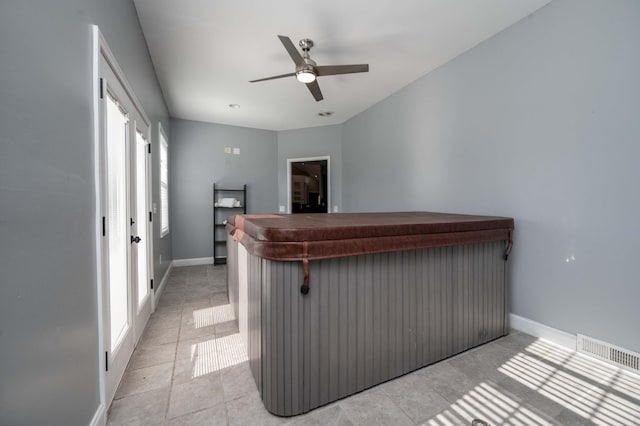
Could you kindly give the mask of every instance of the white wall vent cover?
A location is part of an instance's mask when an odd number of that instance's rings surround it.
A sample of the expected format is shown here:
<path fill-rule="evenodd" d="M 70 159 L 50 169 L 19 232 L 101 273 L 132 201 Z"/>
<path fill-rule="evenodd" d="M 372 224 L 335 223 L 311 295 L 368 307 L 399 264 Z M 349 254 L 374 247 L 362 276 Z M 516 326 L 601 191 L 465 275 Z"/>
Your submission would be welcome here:
<path fill-rule="evenodd" d="M 628 370 L 636 373 L 640 373 L 640 354 L 628 350 L 581 334 L 577 334 L 577 348 L 578 352 L 590 355 L 602 360 L 608 363 Z"/>

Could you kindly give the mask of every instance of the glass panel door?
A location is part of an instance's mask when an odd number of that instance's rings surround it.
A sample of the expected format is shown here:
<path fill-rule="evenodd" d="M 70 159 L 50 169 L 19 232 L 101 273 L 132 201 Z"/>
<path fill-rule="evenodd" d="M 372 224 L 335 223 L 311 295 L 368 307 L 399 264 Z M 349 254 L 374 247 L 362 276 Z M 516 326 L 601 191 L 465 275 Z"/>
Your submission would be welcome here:
<path fill-rule="evenodd" d="M 128 249 L 127 178 L 127 142 L 128 120 L 126 112 L 113 97 L 109 94 L 106 101 L 106 114 L 107 126 L 106 149 L 107 209 L 106 223 L 108 247 L 108 268 L 110 353 L 115 352 L 122 339 L 125 335 L 130 323 L 129 313 L 128 270 Z"/>
<path fill-rule="evenodd" d="M 153 295 L 150 288 L 151 241 L 152 235 L 149 223 L 149 157 L 147 149 L 149 138 L 149 123 L 117 69 L 102 50 L 100 65 L 101 94 L 99 98 L 100 162 L 100 218 L 102 222 L 101 263 L 103 346 L 105 353 L 104 389 L 106 402 L 111 402 L 137 342 L 142 334 L 153 308 Z"/>

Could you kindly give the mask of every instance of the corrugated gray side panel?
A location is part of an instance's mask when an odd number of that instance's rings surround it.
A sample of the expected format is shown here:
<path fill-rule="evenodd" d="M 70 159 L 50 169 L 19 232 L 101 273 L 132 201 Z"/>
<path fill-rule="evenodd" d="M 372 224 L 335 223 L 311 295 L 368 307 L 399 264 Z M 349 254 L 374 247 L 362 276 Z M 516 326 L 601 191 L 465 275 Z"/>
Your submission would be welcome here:
<path fill-rule="evenodd" d="M 310 262 L 310 293 L 304 297 L 299 290 L 302 280 L 301 262 L 274 262 L 263 259 L 262 304 L 262 356 L 263 400 L 267 409 L 273 413 L 286 416 L 299 414 L 494 339 L 505 333 L 505 263 L 502 259 L 503 243 L 497 242 L 325 260 Z"/>
<path fill-rule="evenodd" d="M 304 299 L 300 299 L 298 289 L 303 280 L 302 268 L 283 268 L 283 273 L 287 274 L 286 279 L 282 281 L 283 285 L 286 281 L 291 284 L 287 292 L 291 304 L 290 315 L 290 320 L 292 327 L 291 347 L 288 349 L 290 358 L 291 374 L 291 400 L 290 409 L 292 413 L 302 405 L 304 392 L 303 378 L 305 362 L 303 353 L 304 341 L 306 332 Z"/>
<path fill-rule="evenodd" d="M 352 312 L 350 308 L 350 289 L 346 282 L 346 277 L 338 272 L 343 269 L 348 262 L 348 258 L 340 258 L 336 260 L 339 264 L 332 272 L 332 277 L 338 287 L 338 295 L 339 301 L 335 305 L 338 310 L 338 319 L 339 324 L 338 337 L 338 341 L 336 345 L 336 349 L 338 353 L 338 359 L 337 361 L 339 366 L 346 366 L 346 369 L 353 371 L 354 367 L 351 360 L 355 361 L 355 357 L 350 358 L 349 344 L 350 342 L 350 328 L 343 325 L 351 322 L 350 316 Z M 349 375 L 338 372 L 337 393 L 342 395 L 348 393 L 348 389 L 352 386 Z"/>
<path fill-rule="evenodd" d="M 226 266 L 227 276 L 227 289 L 229 300 L 233 310 L 236 320 L 238 319 L 238 272 L 237 257 L 238 243 L 233 238 L 228 235 L 227 238 L 227 245 L 228 261 Z"/>
<path fill-rule="evenodd" d="M 247 353 L 251 370 L 258 389 L 264 398 L 265 393 L 262 386 L 263 382 L 262 372 L 263 360 L 262 354 L 263 350 L 262 329 L 264 325 L 262 318 L 262 290 L 263 280 L 268 281 L 270 277 L 263 273 L 263 260 L 247 253 L 247 287 L 248 317 L 247 321 L 248 335 L 247 341 L 248 341 Z M 270 340 L 266 338 L 266 343 L 270 344 Z"/>
<path fill-rule="evenodd" d="M 300 412 L 308 392 L 304 391 L 305 376 L 305 366 L 311 363 L 303 357 L 312 352 L 303 348 L 309 346 L 310 338 L 309 333 L 305 332 L 305 301 L 299 292 L 299 287 L 302 282 L 302 269 L 291 266 L 299 266 L 298 263 L 275 262 L 264 259 L 262 263 L 262 292 L 261 296 L 262 314 L 262 350 L 261 354 L 263 402 L 269 410 L 280 415 L 292 415 L 295 411 Z M 254 292 L 251 297 L 259 297 L 258 292 Z M 250 310 L 254 306 L 252 302 Z M 254 377 L 258 374 L 254 371 Z"/>

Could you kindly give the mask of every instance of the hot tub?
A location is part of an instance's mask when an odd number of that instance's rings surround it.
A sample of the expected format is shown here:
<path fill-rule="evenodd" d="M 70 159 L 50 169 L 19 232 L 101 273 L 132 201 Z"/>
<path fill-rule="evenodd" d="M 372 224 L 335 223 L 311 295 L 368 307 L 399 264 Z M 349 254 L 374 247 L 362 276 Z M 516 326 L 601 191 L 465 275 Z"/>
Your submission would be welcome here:
<path fill-rule="evenodd" d="M 246 347 L 253 376 L 267 411 L 280 416 L 297 415 L 508 334 L 507 261 L 512 239 L 513 218 L 419 212 L 387 213 L 283 215 L 241 215 L 229 217 L 227 226 L 229 298 L 238 319 L 240 332 Z"/>

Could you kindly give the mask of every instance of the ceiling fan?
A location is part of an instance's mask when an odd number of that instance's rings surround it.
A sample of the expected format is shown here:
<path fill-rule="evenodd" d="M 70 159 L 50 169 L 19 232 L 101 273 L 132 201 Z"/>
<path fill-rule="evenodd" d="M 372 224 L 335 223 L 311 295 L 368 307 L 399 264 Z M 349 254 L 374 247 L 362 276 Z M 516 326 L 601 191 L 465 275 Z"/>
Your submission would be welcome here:
<path fill-rule="evenodd" d="M 288 37 L 280 35 L 278 37 L 291 57 L 296 66 L 295 72 L 265 78 L 249 81 L 251 83 L 293 76 L 306 85 L 316 101 L 320 101 L 324 98 L 317 82 L 317 77 L 323 76 L 354 73 L 369 72 L 369 64 L 339 65 L 318 66 L 315 61 L 310 58 L 309 51 L 315 43 L 310 39 L 306 38 L 299 41 L 299 45 L 303 52 L 302 56 Z"/>

